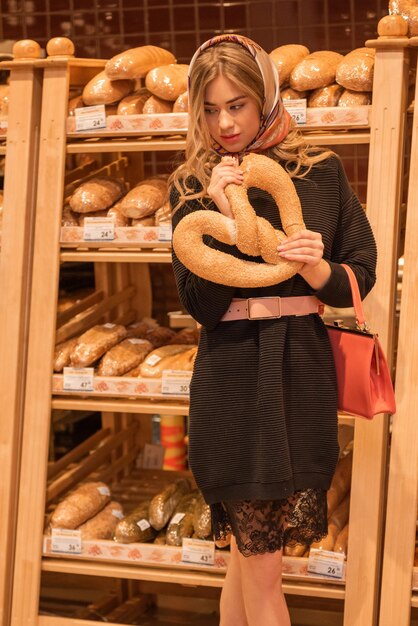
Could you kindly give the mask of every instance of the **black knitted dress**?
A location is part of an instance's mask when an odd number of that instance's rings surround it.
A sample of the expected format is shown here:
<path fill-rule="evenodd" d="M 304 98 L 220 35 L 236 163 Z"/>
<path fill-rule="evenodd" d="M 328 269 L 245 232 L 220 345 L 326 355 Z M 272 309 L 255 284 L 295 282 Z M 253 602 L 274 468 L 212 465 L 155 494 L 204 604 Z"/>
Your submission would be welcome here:
<path fill-rule="evenodd" d="M 363 299 L 375 283 L 376 249 L 374 238 L 364 210 L 349 185 L 339 158 L 332 156 L 312 169 L 305 179 L 293 179 L 300 199 L 307 229 L 321 233 L 325 247 L 324 256 L 332 270 L 329 280 L 321 290 L 315 291 L 298 275 L 272 287 L 241 289 L 224 286 L 199 278 L 187 269 L 173 253 L 173 266 L 180 299 L 185 309 L 203 326 L 190 391 L 189 462 L 197 483 L 211 507 L 215 538 L 219 540 L 232 530 L 241 552 L 248 555 L 274 551 L 294 542 L 309 544 L 327 534 L 326 491 L 330 485 L 338 457 L 336 380 L 332 354 L 324 324 L 318 314 L 277 319 L 218 322 L 233 299 L 276 295 L 283 296 L 316 295 L 323 303 L 337 307 L 351 306 L 350 290 L 347 276 L 340 263 L 348 264 L 356 275 Z M 249 191 L 249 199 L 257 214 L 269 220 L 275 228 L 282 228 L 277 208 L 269 193 L 254 188 Z M 173 229 L 187 213 L 202 209 L 198 201 L 190 201 L 174 212 Z M 240 253 L 235 246 L 229 246 L 206 237 L 206 244 L 241 258 L 255 260 Z M 177 204 L 178 194 L 173 187 L 170 200 L 173 207 Z M 218 210 L 208 201 L 207 210 Z"/>

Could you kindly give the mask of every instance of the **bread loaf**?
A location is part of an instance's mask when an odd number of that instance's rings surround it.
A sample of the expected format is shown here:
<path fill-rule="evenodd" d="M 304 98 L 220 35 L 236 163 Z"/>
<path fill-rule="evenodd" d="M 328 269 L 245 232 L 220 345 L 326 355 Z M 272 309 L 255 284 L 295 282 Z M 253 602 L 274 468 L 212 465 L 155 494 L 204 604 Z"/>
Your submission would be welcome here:
<path fill-rule="evenodd" d="M 109 350 L 102 358 L 98 366 L 97 373 L 101 376 L 122 376 L 127 372 L 142 363 L 148 353 L 152 351 L 153 347 L 149 341 L 143 339 L 133 338 L 129 338 L 124 340 Z"/>
<path fill-rule="evenodd" d="M 75 337 L 56 345 L 54 352 L 53 365 L 53 370 L 56 372 L 62 372 L 63 368 L 69 366 L 71 362 L 71 354 L 77 343 L 77 338 Z"/>
<path fill-rule="evenodd" d="M 170 362 L 166 361 L 164 365 L 164 369 L 182 370 L 187 371 L 192 371 L 193 369 L 197 353 L 197 346 L 188 347 L 189 349 L 179 354 L 170 357 Z"/>
<path fill-rule="evenodd" d="M 278 68 L 280 86 L 287 84 L 289 80 L 292 71 L 304 58 L 308 56 L 310 52 L 308 48 L 302 45 L 296 44 L 286 44 L 272 50 L 269 55 L 274 64 Z"/>
<path fill-rule="evenodd" d="M 188 91 L 184 92 L 178 96 L 173 105 L 173 112 L 188 112 Z"/>
<path fill-rule="evenodd" d="M 113 57 L 106 63 L 105 70 L 107 77 L 113 80 L 120 79 L 132 79 L 144 77 L 150 70 L 156 67 L 176 62 L 174 55 L 169 51 L 159 47 L 150 45 L 147 45 L 129 49 Z"/>
<path fill-rule="evenodd" d="M 163 529 L 159 531 L 153 543 L 157 545 L 166 545 L 166 531 L 167 530 Z"/>
<path fill-rule="evenodd" d="M 127 115 L 142 114 L 143 110 L 144 104 L 151 94 L 147 89 L 143 88 L 127 96 L 120 101 L 117 108 L 117 115 Z"/>
<path fill-rule="evenodd" d="M 74 192 L 69 200 L 70 208 L 77 213 L 88 213 L 100 211 L 110 208 L 126 191 L 124 182 L 119 179 L 111 177 L 100 176 L 92 178 L 79 186 Z"/>
<path fill-rule="evenodd" d="M 418 35 L 418 6 L 416 0 L 389 0 L 389 14 L 401 15 L 407 20 L 408 24 L 408 34 L 410 37 Z"/>
<path fill-rule="evenodd" d="M 351 484 L 352 466 L 352 453 L 349 453 L 338 461 L 336 469 L 331 484 L 329 491 L 328 489 L 327 498 L 328 511 L 329 517 L 334 511 L 338 505 L 344 498 L 350 489 Z"/>
<path fill-rule="evenodd" d="M 62 217 L 62 226 L 78 226 L 79 224 L 78 220 L 78 216 L 73 212 L 68 204 L 65 204 L 63 208 Z"/>
<path fill-rule="evenodd" d="M 331 522 L 328 526 L 328 533 L 326 537 L 317 542 L 312 543 L 311 548 L 324 550 L 333 551 L 336 540 L 340 532 L 340 528 Z"/>
<path fill-rule="evenodd" d="M 289 87 L 284 89 L 281 92 L 281 96 L 284 101 L 298 99 L 303 99 L 307 98 L 308 92 L 306 91 L 297 91 Z"/>
<path fill-rule="evenodd" d="M 149 520 L 152 526 L 157 530 L 161 530 L 167 523 L 181 499 L 183 495 L 184 495 L 190 491 L 190 483 L 185 479 L 179 479 L 168 486 L 160 493 L 155 496 L 151 501 L 149 509 Z"/>
<path fill-rule="evenodd" d="M 149 216 L 137 219 L 132 219 L 131 224 L 134 227 L 153 227 L 156 225 L 155 222 L 155 215 L 151 215 Z"/>
<path fill-rule="evenodd" d="M 152 527 L 149 521 L 149 512 L 150 502 L 147 500 L 136 507 L 133 511 L 117 524 L 115 531 L 114 538 L 116 542 L 125 544 L 128 543 L 139 542 L 143 543 L 153 541 L 157 535 L 157 531 Z"/>
<path fill-rule="evenodd" d="M 333 512 L 329 516 L 329 523 L 331 523 L 338 527 L 340 531 L 342 530 L 347 523 L 349 518 L 350 499 L 350 495 L 351 494 L 347 493 L 343 500 L 339 504 Z"/>
<path fill-rule="evenodd" d="M 117 201 L 107 212 L 107 217 L 113 218 L 115 227 L 127 227 L 129 224 L 129 219 L 122 213 L 121 208 L 121 201 Z"/>
<path fill-rule="evenodd" d="M 305 552 L 306 548 L 306 544 L 287 544 L 284 548 L 284 555 L 287 556 L 302 557 Z"/>
<path fill-rule="evenodd" d="M 308 107 L 330 107 L 337 106 L 340 97 L 344 89 L 342 86 L 334 83 L 328 86 L 316 89 L 311 92 L 308 99 Z"/>
<path fill-rule="evenodd" d="M 193 520 L 193 516 L 197 498 L 197 492 L 193 492 L 184 495 L 176 507 L 172 516 L 168 524 L 166 535 L 166 541 L 167 545 L 177 546 L 181 546 L 183 538 L 191 538 L 194 532 Z"/>
<path fill-rule="evenodd" d="M 113 539 L 115 529 L 118 523 L 123 517 L 123 507 L 118 502 L 112 501 L 94 516 L 77 528 L 81 533 L 81 540 L 108 540 Z"/>
<path fill-rule="evenodd" d="M 118 102 L 134 90 L 134 84 L 132 80 L 110 80 L 104 71 L 102 71 L 90 80 L 85 86 L 83 90 L 82 97 L 84 104 L 88 106 L 104 104 L 105 105 L 112 104 Z"/>
<path fill-rule="evenodd" d="M 107 485 L 101 482 L 89 482 L 81 485 L 75 490 L 63 499 L 56 507 L 50 518 L 49 523 L 50 528 L 75 529 L 94 516 L 110 501 L 111 497 L 110 491 Z"/>
<path fill-rule="evenodd" d="M 330 51 L 317 51 L 307 56 L 295 66 L 290 75 L 290 86 L 294 89 L 300 91 L 315 89 L 329 85 L 335 82 L 336 71 L 339 64 L 343 60 L 343 55 Z"/>
<path fill-rule="evenodd" d="M 203 539 L 210 536 L 212 530 L 211 517 L 211 513 L 210 506 L 206 503 L 204 499 L 203 494 L 199 493 L 196 502 L 193 514 L 193 526 L 195 534 L 198 538 Z"/>
<path fill-rule="evenodd" d="M 171 221 L 171 206 L 169 202 L 165 202 L 155 213 L 155 225 L 158 226 L 162 223 Z"/>
<path fill-rule="evenodd" d="M 77 343 L 71 354 L 71 365 L 78 367 L 87 367 L 91 365 L 101 357 L 106 352 L 126 337 L 126 330 L 123 326 L 109 323 L 102 325 L 96 325 L 87 331 L 78 338 Z"/>
<path fill-rule="evenodd" d="M 171 113 L 173 108 L 172 102 L 158 98 L 157 96 L 151 95 L 145 102 L 143 108 L 143 114 L 160 114 Z"/>
<path fill-rule="evenodd" d="M 340 97 L 338 102 L 338 106 L 345 107 L 352 107 L 370 105 L 372 97 L 371 99 L 372 94 L 369 92 L 358 92 L 346 89 L 344 89 Z"/>
<path fill-rule="evenodd" d="M 158 326 L 154 328 L 147 331 L 145 338 L 147 339 L 153 344 L 154 348 L 158 348 L 165 345 L 169 343 L 172 338 L 175 334 L 175 331 L 167 327 Z"/>
<path fill-rule="evenodd" d="M 348 548 L 349 523 L 347 523 L 343 529 L 339 533 L 335 541 L 334 548 L 333 548 L 335 552 L 343 553 L 347 556 Z"/>
<path fill-rule="evenodd" d="M 373 80 L 375 57 L 375 50 L 370 48 L 363 47 L 357 48 L 347 54 L 339 64 L 336 71 L 336 81 L 345 88 L 354 91 L 367 91 L 371 92 L 373 87 Z"/>
<path fill-rule="evenodd" d="M 161 99 L 174 102 L 182 94 L 187 90 L 188 82 L 188 65 L 172 63 L 167 65 L 158 66 L 147 73 L 145 80 L 145 86 L 153 95 Z"/>
<path fill-rule="evenodd" d="M 156 320 L 152 318 L 143 318 L 142 320 L 129 325 L 126 329 L 127 331 L 127 337 L 135 337 L 145 339 L 148 332 L 153 329 L 158 328 L 159 326 Z"/>
<path fill-rule="evenodd" d="M 169 342 L 169 344 L 186 344 L 195 345 L 198 343 L 200 334 L 199 329 L 196 327 L 192 328 L 185 328 L 175 333 L 175 334 Z"/>
<path fill-rule="evenodd" d="M 152 351 L 146 358 L 141 365 L 140 371 L 142 376 L 147 377 L 159 377 L 162 375 L 162 371 L 166 369 L 175 369 L 171 366 L 175 361 L 175 357 L 181 353 L 189 351 L 190 346 L 186 345 L 166 345 Z"/>
<path fill-rule="evenodd" d="M 159 207 L 164 203 L 167 192 L 167 184 L 166 180 L 158 178 L 151 178 L 145 180 L 128 192 L 121 202 L 120 208 L 122 213 L 127 217 L 138 219 L 154 214 Z"/>

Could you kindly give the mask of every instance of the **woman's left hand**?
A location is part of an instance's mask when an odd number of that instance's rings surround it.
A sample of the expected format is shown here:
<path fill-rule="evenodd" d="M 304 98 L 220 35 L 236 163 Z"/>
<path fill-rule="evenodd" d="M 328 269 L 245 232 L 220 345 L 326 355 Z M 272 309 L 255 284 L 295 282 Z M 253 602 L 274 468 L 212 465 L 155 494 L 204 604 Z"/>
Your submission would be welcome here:
<path fill-rule="evenodd" d="M 310 230 L 304 229 L 288 237 L 284 243 L 278 246 L 279 255 L 288 260 L 305 263 L 300 272 L 301 274 L 306 269 L 311 269 L 320 263 L 323 256 L 324 248 L 321 234 Z"/>

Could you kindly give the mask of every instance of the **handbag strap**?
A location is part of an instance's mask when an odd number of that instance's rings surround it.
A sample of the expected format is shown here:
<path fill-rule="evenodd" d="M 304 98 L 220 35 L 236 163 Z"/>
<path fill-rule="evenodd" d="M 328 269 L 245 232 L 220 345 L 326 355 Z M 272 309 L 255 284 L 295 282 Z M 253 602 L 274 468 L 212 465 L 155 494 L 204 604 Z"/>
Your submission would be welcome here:
<path fill-rule="evenodd" d="M 357 324 L 362 330 L 366 330 L 367 326 L 366 325 L 362 303 L 359 289 L 357 280 L 355 274 L 349 266 L 345 264 L 340 264 L 345 270 L 348 276 L 352 293 L 352 297 L 355 314 Z"/>

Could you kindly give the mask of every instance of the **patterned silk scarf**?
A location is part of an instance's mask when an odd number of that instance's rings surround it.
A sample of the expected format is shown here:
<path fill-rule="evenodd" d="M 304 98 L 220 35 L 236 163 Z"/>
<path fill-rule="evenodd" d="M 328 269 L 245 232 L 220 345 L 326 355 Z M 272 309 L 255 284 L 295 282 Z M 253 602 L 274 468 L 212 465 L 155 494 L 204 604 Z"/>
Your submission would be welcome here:
<path fill-rule="evenodd" d="M 256 61 L 262 75 L 264 86 L 264 100 L 261 115 L 260 129 L 253 141 L 246 147 L 243 153 L 264 150 L 281 142 L 288 135 L 291 117 L 284 106 L 280 94 L 278 73 L 268 54 L 255 42 L 243 36 L 234 34 L 224 34 L 212 38 L 201 45 L 192 58 L 189 67 L 189 84 L 192 67 L 198 56 L 207 48 L 222 42 L 232 42 L 241 45 L 247 49 Z M 213 141 L 212 147 L 219 154 L 229 154 L 218 142 Z"/>

